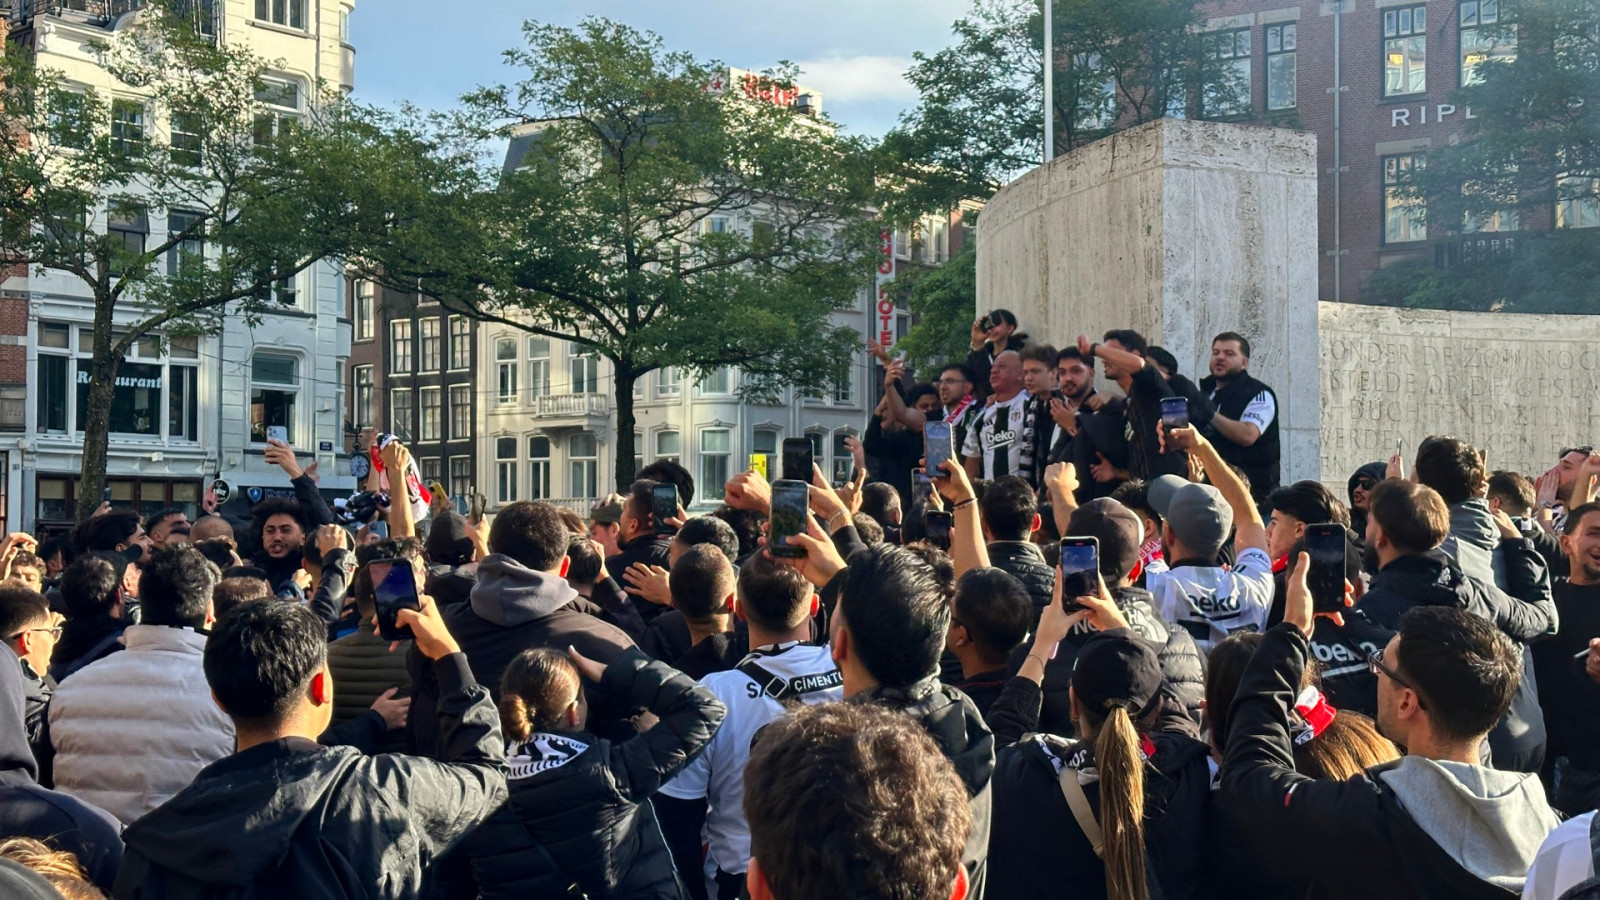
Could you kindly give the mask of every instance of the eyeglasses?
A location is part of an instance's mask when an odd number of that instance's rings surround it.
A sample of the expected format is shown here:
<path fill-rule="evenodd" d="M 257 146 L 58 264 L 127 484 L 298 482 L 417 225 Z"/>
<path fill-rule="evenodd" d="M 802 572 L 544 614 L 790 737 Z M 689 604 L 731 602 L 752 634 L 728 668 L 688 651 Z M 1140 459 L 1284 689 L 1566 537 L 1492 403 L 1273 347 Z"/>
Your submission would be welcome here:
<path fill-rule="evenodd" d="M 32 633 L 51 633 L 52 639 L 59 640 L 63 632 L 63 628 L 59 625 L 54 627 L 27 629 L 12 635 L 7 638 L 8 641 L 13 641 L 19 639 L 22 635 Z"/>
<path fill-rule="evenodd" d="M 1395 670 L 1383 662 L 1384 649 L 1375 649 L 1368 656 L 1369 669 L 1373 675 L 1383 674 L 1400 686 L 1409 690 L 1417 695 L 1419 707 L 1424 710 L 1429 709 L 1420 691 L 1410 683 L 1401 677 Z"/>

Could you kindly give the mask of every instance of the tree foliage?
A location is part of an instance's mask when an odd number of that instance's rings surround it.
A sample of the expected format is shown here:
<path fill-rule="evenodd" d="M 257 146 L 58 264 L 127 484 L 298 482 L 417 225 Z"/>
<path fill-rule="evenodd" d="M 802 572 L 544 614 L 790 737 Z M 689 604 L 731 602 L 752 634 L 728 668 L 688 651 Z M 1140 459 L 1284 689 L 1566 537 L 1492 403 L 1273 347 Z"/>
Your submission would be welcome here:
<path fill-rule="evenodd" d="M 945 363 L 964 360 L 969 346 L 971 324 L 976 301 L 976 244 L 969 241 L 961 251 L 936 268 L 919 268 L 897 277 L 893 284 L 900 301 L 917 317 L 918 323 L 896 345 L 896 350 L 904 356 L 909 365 L 926 375 L 936 374 L 936 367 Z"/>

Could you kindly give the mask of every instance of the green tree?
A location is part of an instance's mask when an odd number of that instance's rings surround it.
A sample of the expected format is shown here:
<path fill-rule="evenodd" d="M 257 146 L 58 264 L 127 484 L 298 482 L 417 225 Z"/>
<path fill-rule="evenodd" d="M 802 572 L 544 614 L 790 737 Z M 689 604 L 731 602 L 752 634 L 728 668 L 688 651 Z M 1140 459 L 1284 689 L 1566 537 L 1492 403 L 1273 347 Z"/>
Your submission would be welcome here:
<path fill-rule="evenodd" d="M 893 287 L 901 303 L 917 317 L 917 324 L 896 345 L 896 350 L 904 356 L 909 365 L 930 377 L 937 374 L 934 368 L 947 362 L 964 360 L 969 349 L 970 331 L 976 300 L 976 243 L 968 241 L 961 251 L 936 268 L 914 270 L 895 279 Z"/>
<path fill-rule="evenodd" d="M 791 90 L 793 70 L 784 69 L 747 83 L 730 84 L 727 68 L 665 49 L 659 36 L 593 17 L 571 29 L 528 22 L 525 47 L 504 54 L 523 77 L 514 85 L 482 88 L 467 96 L 450 129 L 430 131 L 413 116 L 391 121 L 386 143 L 422 152 L 408 163 L 397 164 L 388 186 L 393 227 L 369 236 L 352 259 L 373 277 L 436 297 L 452 310 L 574 344 L 611 362 L 617 418 L 615 441 L 617 486 L 624 490 L 634 477 L 634 384 L 651 370 L 672 366 L 702 375 L 722 366 L 739 367 L 742 397 L 772 397 L 785 387 L 820 394 L 841 378 L 862 337 L 833 316 L 857 305 L 871 278 L 878 227 L 867 215 L 873 194 L 871 159 L 861 141 L 838 136 L 827 122 L 746 94 Z M 482 151 L 510 137 L 513 157 L 503 168 Z"/>
<path fill-rule="evenodd" d="M 93 49 L 117 80 L 143 97 L 135 102 L 71 88 L 58 73 L 38 66 L 30 47 L 7 40 L 0 62 L 0 269 L 48 271 L 70 276 L 92 312 L 93 355 L 83 416 L 83 468 L 78 497 L 98 497 L 105 482 L 110 417 L 118 369 L 138 341 L 216 332 L 226 316 L 255 317 L 277 305 L 276 286 L 325 255 L 352 212 L 346 182 L 319 168 L 317 149 L 335 143 L 336 117 L 279 129 L 255 118 L 266 62 L 243 51 L 218 45 L 197 32 L 181 4 L 152 4 L 137 22 Z M 152 233 L 141 249 L 94 225 L 112 219 L 140 222 Z M 148 224 L 165 219 L 170 225 L 164 238 Z M 96 504 L 79 502 L 78 518 L 90 516 Z"/>

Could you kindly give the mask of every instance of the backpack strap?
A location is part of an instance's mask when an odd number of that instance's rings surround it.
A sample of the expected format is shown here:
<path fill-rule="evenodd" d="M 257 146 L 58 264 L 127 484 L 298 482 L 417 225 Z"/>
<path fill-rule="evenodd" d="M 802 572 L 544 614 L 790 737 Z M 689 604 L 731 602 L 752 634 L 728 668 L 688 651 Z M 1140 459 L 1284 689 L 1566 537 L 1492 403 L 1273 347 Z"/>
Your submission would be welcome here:
<path fill-rule="evenodd" d="M 752 659 L 747 659 L 734 668 L 751 679 L 762 691 L 765 696 L 781 702 L 787 698 L 829 689 L 842 685 L 842 674 L 836 669 L 824 674 L 815 674 L 786 678 L 774 674 Z"/>
<path fill-rule="evenodd" d="M 1078 770 L 1063 765 L 1058 776 L 1061 789 L 1071 811 L 1080 828 L 1089 841 L 1096 856 L 1103 858 L 1103 833 L 1084 790 L 1078 779 Z"/>

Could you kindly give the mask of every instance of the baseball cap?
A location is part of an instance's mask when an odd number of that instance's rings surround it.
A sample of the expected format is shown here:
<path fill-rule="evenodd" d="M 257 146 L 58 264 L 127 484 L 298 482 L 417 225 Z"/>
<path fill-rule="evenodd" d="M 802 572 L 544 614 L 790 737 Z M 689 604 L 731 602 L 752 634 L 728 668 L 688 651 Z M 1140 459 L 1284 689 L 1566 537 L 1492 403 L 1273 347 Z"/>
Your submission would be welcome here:
<path fill-rule="evenodd" d="M 1149 483 L 1147 497 L 1152 507 L 1165 521 L 1189 551 L 1203 557 L 1214 557 L 1221 548 L 1233 524 L 1232 510 L 1215 486 L 1191 482 L 1167 473 Z"/>
<path fill-rule="evenodd" d="M 594 507 L 590 516 L 590 521 L 595 524 L 601 524 L 610 525 L 619 523 L 622 512 L 622 505 L 620 501 L 613 500 L 609 502 L 599 504 Z"/>
<path fill-rule="evenodd" d="M 1083 504 L 1072 513 L 1068 526 L 1068 534 L 1072 536 L 1094 536 L 1098 542 L 1101 574 L 1109 584 L 1122 580 L 1132 572 L 1138 560 L 1144 527 L 1138 516 L 1113 498 L 1098 498 Z"/>
<path fill-rule="evenodd" d="M 1120 630 L 1093 634 L 1079 649 L 1071 676 L 1071 687 L 1080 702 L 1102 717 L 1114 706 L 1123 706 L 1136 720 L 1148 713 L 1164 681 L 1156 652 L 1150 644 Z"/>
<path fill-rule="evenodd" d="M 442 513 L 434 518 L 423 546 L 431 563 L 447 565 L 462 565 L 471 560 L 473 553 L 473 544 L 467 533 L 467 524 L 465 518 L 452 511 Z"/>

